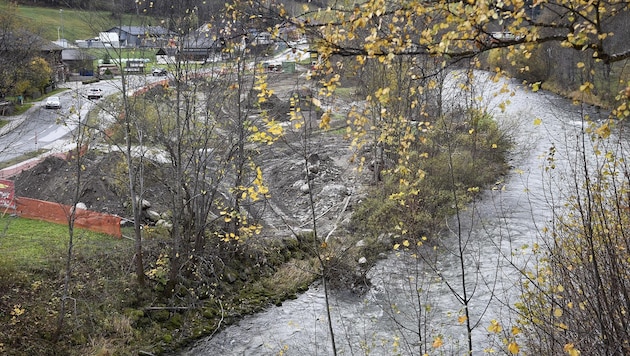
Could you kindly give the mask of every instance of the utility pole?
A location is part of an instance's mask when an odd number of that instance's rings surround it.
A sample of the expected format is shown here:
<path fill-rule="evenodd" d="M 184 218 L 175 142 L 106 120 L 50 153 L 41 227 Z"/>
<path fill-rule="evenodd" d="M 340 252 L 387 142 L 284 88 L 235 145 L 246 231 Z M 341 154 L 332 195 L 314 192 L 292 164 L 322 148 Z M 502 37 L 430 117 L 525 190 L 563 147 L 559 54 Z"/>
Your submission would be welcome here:
<path fill-rule="evenodd" d="M 59 10 L 60 14 L 61 30 L 61 36 L 60 40 L 64 38 L 64 34 L 63 15 L 63 9 L 61 9 Z M 62 46 L 65 47 L 65 46 L 66 45 Z"/>

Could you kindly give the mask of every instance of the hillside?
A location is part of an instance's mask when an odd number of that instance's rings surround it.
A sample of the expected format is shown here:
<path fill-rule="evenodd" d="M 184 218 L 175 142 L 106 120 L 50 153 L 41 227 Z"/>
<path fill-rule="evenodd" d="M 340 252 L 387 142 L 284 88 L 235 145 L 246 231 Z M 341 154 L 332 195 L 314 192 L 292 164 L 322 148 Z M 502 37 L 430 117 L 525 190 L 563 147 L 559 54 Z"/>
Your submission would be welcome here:
<path fill-rule="evenodd" d="M 64 8 L 50 8 L 19 5 L 17 8 L 17 15 L 22 23 L 33 30 L 33 32 L 38 33 L 44 38 L 52 41 L 62 38 L 72 41 L 94 37 L 98 32 L 121 24 L 130 25 L 140 25 L 155 22 L 155 19 L 144 16 L 138 16 L 131 14 L 124 15 L 118 19 L 111 16 L 111 12 L 103 11 L 88 11 Z M 4 1 L 0 3 L 0 11 L 4 12 L 9 5 Z"/>

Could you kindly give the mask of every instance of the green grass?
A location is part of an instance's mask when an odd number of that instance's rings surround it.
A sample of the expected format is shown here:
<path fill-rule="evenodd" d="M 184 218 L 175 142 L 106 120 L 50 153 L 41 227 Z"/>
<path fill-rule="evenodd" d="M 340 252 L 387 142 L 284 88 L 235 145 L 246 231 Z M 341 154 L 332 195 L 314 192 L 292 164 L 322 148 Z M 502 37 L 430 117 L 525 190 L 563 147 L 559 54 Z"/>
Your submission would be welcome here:
<path fill-rule="evenodd" d="M 343 99 L 347 99 L 351 98 L 355 95 L 356 91 L 356 87 L 337 87 L 334 92 L 336 96 L 337 96 Z"/>
<path fill-rule="evenodd" d="M 83 11 L 64 8 L 60 13 L 60 7 L 53 8 L 35 7 L 20 5 L 17 9 L 17 16 L 21 22 L 40 30 L 44 38 L 52 41 L 57 40 L 59 36 L 71 41 L 80 40 L 96 37 L 98 33 L 120 24 L 129 25 L 141 25 L 150 23 L 155 25 L 157 20 L 145 17 L 130 15 L 123 15 L 121 21 L 111 17 L 111 12 L 99 11 Z M 8 6 L 7 1 L 0 1 L 0 11 L 5 11 Z M 63 26 L 63 37 L 61 34 Z"/>
<path fill-rule="evenodd" d="M 40 150 L 30 152 L 19 156 L 10 160 L 2 162 L 0 162 L 0 169 L 3 169 L 27 160 L 33 158 L 34 158 L 45 153 L 49 151 L 50 150 L 44 149 L 38 149 Z"/>
<path fill-rule="evenodd" d="M 86 52 L 96 57 L 96 60 L 102 60 L 107 57 L 113 60 L 120 58 L 126 59 L 131 58 L 148 58 L 153 64 L 156 60 L 156 54 L 157 50 L 152 48 L 123 48 L 121 49 L 87 49 Z M 148 70 L 148 65 L 146 69 Z"/>
<path fill-rule="evenodd" d="M 68 234 L 68 226 L 5 215 L 0 217 L 0 257 L 0 273 L 5 273 L 12 270 L 20 270 L 37 269 L 48 267 L 52 263 L 57 263 L 60 257 L 64 255 L 67 248 Z M 90 251 L 96 248 L 109 248 L 115 244 L 127 243 L 127 240 L 118 240 L 108 235 L 96 233 L 80 229 L 75 229 L 75 248 L 85 251 Z"/>
<path fill-rule="evenodd" d="M 26 103 L 22 105 L 16 105 L 15 108 L 14 112 L 10 115 L 8 116 L 15 116 L 20 115 L 29 110 L 35 104 L 31 103 Z"/>

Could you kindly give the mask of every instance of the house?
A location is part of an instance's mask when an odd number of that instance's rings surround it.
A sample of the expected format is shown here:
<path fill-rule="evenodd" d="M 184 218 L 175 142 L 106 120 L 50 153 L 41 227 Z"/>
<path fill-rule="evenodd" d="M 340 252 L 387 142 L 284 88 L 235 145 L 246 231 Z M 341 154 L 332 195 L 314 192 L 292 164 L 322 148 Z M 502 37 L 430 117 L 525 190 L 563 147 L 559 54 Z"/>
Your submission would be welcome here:
<path fill-rule="evenodd" d="M 165 46 L 170 42 L 168 41 L 176 35 L 173 32 L 160 26 L 117 26 L 109 29 L 103 32 L 116 33 L 121 47 L 126 47 L 137 48 L 141 47 L 156 48 L 160 48 Z"/>
<path fill-rule="evenodd" d="M 41 84 L 48 83 L 45 87 L 31 88 L 34 89 L 29 95 L 37 95 L 42 94 L 41 91 L 48 92 L 54 88 L 55 83 L 64 79 L 64 70 L 62 65 L 61 56 L 62 47 L 59 46 L 31 32 L 21 29 L 11 31 L 6 31 L 0 30 L 0 60 L 3 64 L 2 71 L 2 76 L 0 76 L 0 97 L 19 91 L 20 95 L 25 90 L 16 88 L 17 83 L 24 78 L 25 74 L 22 69 L 28 66 L 31 61 L 38 57 L 43 59 L 52 70 L 52 75 L 48 78 L 37 78 Z"/>
<path fill-rule="evenodd" d="M 180 44 L 181 49 L 178 54 L 183 58 L 187 60 L 202 61 L 206 61 L 221 51 L 225 44 L 223 40 L 217 36 L 212 29 L 215 28 L 210 24 L 205 24 L 181 39 Z"/>
<path fill-rule="evenodd" d="M 117 33 L 113 32 L 100 32 L 98 38 L 99 42 L 103 44 L 105 46 L 103 47 L 108 47 L 119 48 L 121 45 L 119 37 Z"/>
<path fill-rule="evenodd" d="M 156 53 L 156 62 L 161 65 L 167 65 L 176 63 L 176 49 L 172 47 L 168 47 L 166 48 L 160 48 Z"/>
<path fill-rule="evenodd" d="M 40 51 L 40 55 L 46 60 L 53 72 L 51 80 L 54 83 L 62 82 L 66 80 L 65 74 L 66 70 L 62 60 L 62 55 L 63 47 L 58 45 L 53 42 L 43 40 L 42 45 Z"/>
<path fill-rule="evenodd" d="M 77 73 L 81 76 L 90 76 L 94 75 L 94 63 L 95 57 L 79 49 L 70 48 L 66 48 L 61 51 L 61 60 L 64 65 L 69 73 Z"/>
<path fill-rule="evenodd" d="M 275 43 L 271 33 L 265 31 L 261 32 L 259 32 L 255 30 L 250 30 L 247 39 L 247 43 L 251 45 L 271 45 Z"/>
<path fill-rule="evenodd" d="M 181 56 L 187 60 L 204 61 L 212 57 L 217 53 L 221 51 L 220 41 L 214 40 L 209 36 L 203 35 L 199 36 L 191 35 L 182 40 L 181 52 Z"/>

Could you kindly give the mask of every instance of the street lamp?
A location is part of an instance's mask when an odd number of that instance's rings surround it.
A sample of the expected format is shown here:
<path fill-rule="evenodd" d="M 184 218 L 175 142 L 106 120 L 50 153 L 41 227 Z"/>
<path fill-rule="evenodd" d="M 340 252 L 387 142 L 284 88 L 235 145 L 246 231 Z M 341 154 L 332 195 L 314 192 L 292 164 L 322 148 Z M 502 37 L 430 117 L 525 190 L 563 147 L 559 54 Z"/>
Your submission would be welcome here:
<path fill-rule="evenodd" d="M 63 32 L 64 28 L 63 23 L 63 9 L 58 10 L 60 11 L 60 15 L 61 29 L 61 36 L 60 40 L 64 38 L 64 34 Z"/>

